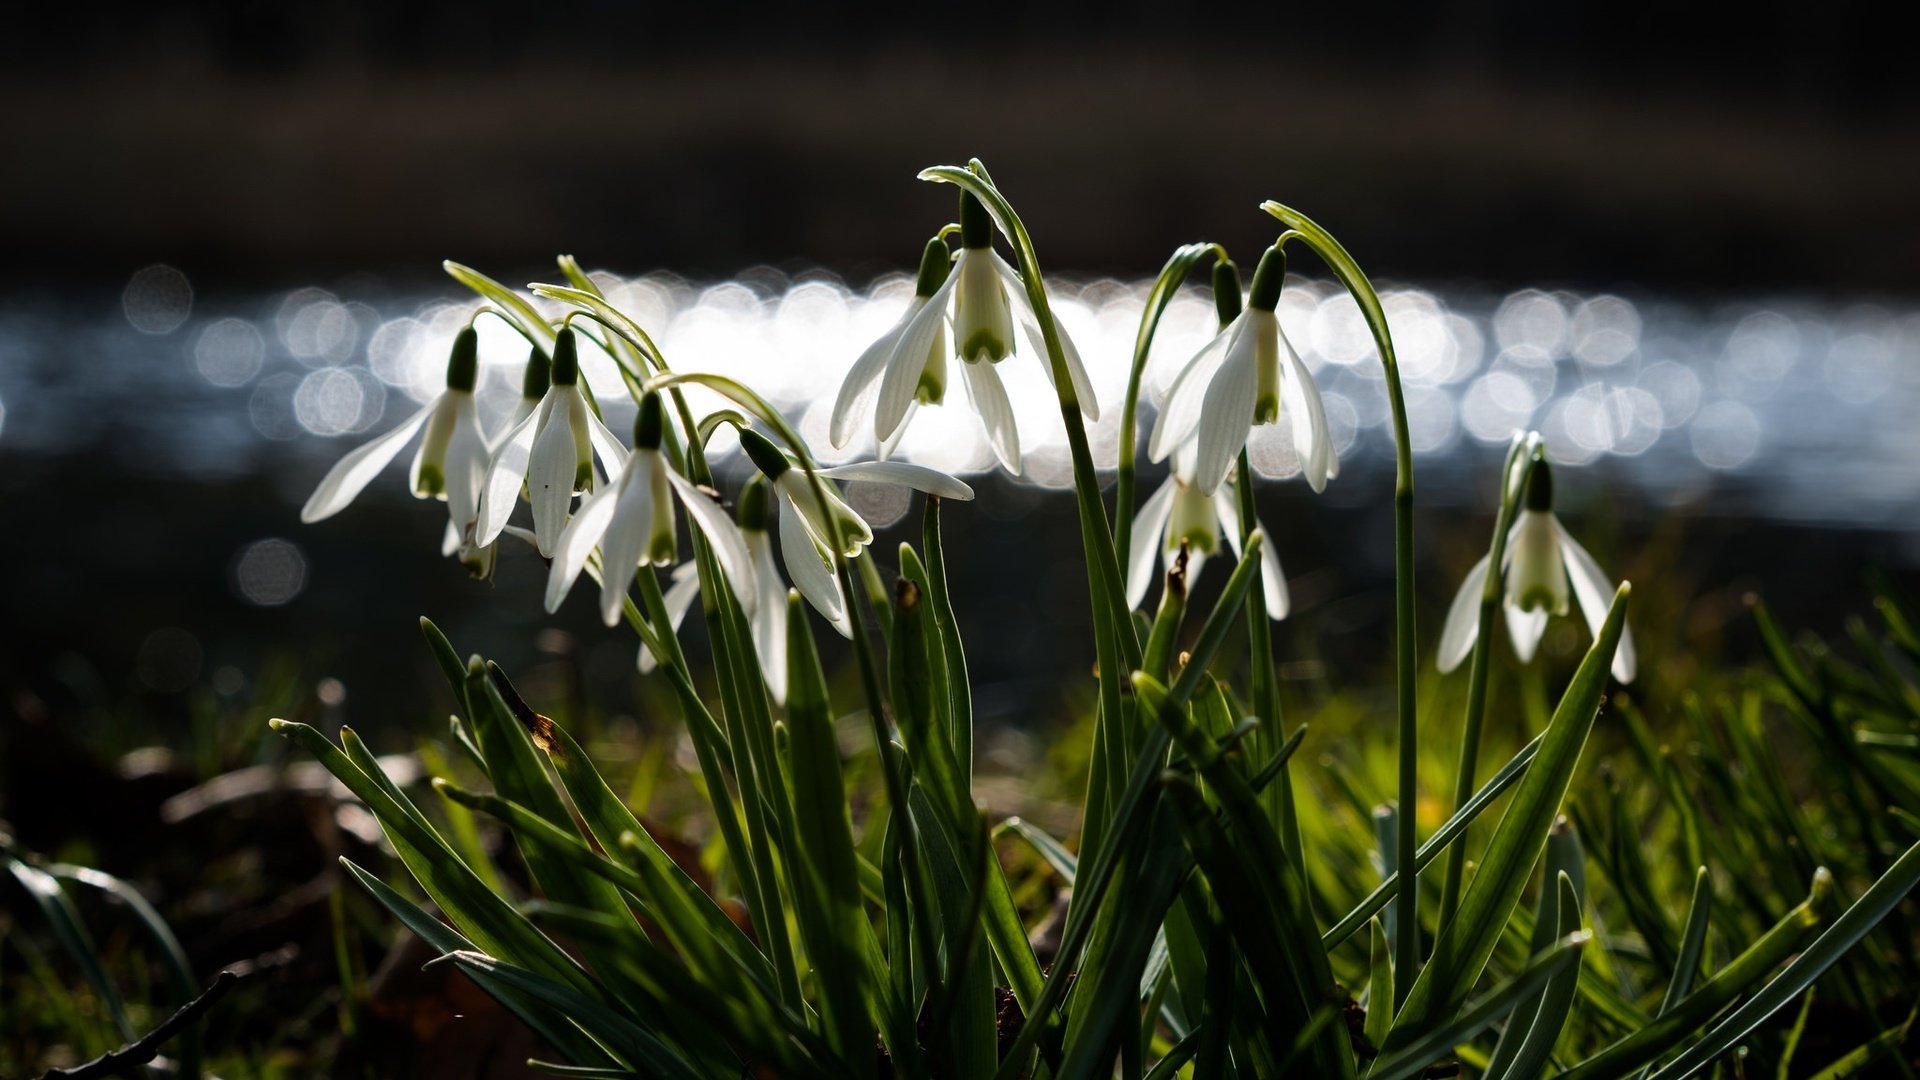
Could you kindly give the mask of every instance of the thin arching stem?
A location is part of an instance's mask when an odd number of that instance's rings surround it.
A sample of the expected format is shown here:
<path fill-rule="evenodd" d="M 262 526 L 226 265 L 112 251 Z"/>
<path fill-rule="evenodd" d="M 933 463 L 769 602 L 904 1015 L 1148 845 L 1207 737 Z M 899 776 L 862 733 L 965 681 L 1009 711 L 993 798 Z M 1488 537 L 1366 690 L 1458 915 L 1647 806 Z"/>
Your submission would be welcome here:
<path fill-rule="evenodd" d="M 1360 266 L 1333 236 L 1307 216 L 1271 200 L 1261 207 L 1289 228 L 1280 242 L 1299 238 L 1321 258 L 1354 297 L 1372 332 L 1384 371 L 1395 443 L 1395 647 L 1398 730 L 1400 827 L 1396 830 L 1396 866 L 1413 867 L 1417 848 L 1418 750 L 1415 680 L 1417 664 L 1414 592 L 1413 465 L 1404 394 L 1390 332 L 1378 295 Z M 1394 945 L 1396 998 L 1403 1001 L 1421 966 L 1417 887 L 1409 887 L 1397 894 Z"/>

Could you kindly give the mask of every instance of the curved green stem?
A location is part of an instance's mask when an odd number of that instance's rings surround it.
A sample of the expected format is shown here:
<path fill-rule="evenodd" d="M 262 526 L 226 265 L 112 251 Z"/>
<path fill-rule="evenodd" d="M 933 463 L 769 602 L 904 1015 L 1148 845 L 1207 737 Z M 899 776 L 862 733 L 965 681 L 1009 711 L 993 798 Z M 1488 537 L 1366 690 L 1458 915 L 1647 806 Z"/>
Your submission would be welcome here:
<path fill-rule="evenodd" d="M 1469 672 L 1469 687 L 1457 770 L 1454 806 L 1456 812 L 1471 798 L 1484 713 L 1492 649 L 1493 625 L 1504 591 L 1504 554 L 1509 531 L 1521 489 L 1515 474 L 1520 462 L 1538 451 L 1538 437 L 1516 439 L 1506 458 L 1502 474 L 1501 494 L 1488 556 L 1489 562 L 1478 614 L 1478 629 Z M 1465 862 L 1464 843 L 1448 850 L 1438 926 L 1445 926 L 1457 909 Z"/>
<path fill-rule="evenodd" d="M 1416 644 L 1414 591 L 1413 466 L 1404 395 L 1390 331 L 1376 291 L 1355 260 L 1333 236 L 1308 217 L 1278 202 L 1266 201 L 1261 208 L 1288 227 L 1293 236 L 1308 245 L 1337 276 L 1359 305 L 1377 345 L 1386 380 L 1395 444 L 1396 667 L 1401 824 L 1396 836 L 1397 866 L 1413 867 L 1416 845 L 1418 730 L 1415 690 Z M 1420 962 L 1417 888 L 1405 888 L 1396 896 L 1395 995 L 1402 998 L 1414 982 Z"/>
<path fill-rule="evenodd" d="M 1217 259 L 1226 259 L 1226 252 L 1219 244 L 1195 241 L 1174 250 L 1148 294 L 1136 338 L 1119 428 L 1118 468 L 1114 517 L 1114 546 L 1117 553 L 1129 552 L 1136 487 L 1137 417 L 1141 381 L 1152 343 L 1163 315 L 1194 266 L 1210 252 Z"/>

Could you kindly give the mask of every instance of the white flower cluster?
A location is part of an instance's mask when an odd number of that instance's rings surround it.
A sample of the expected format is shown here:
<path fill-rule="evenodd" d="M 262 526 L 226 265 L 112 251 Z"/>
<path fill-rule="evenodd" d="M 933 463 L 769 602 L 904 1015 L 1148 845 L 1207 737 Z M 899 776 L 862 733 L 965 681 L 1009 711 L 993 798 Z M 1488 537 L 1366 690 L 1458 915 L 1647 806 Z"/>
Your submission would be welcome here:
<path fill-rule="evenodd" d="M 631 452 L 608 430 L 582 387 L 576 331 L 537 321 L 519 408 L 497 439 L 483 432 L 475 406 L 476 336 L 470 325 L 454 339 L 444 392 L 393 430 L 350 452 L 326 475 L 301 513 L 310 523 L 338 513 L 425 428 L 411 471 L 413 492 L 449 505 L 445 547 L 479 577 L 491 572 L 502 533 L 521 537 L 551 561 L 545 607 L 556 611 L 583 570 L 600 578 L 599 612 L 610 627 L 621 619 L 635 572 L 673 566 L 663 606 L 677 627 L 700 588 L 696 565 L 678 560 L 676 503 L 706 544 L 751 628 L 765 679 L 775 700 L 785 697 L 786 587 L 775 565 L 771 537 L 776 530 L 787 579 L 841 634 L 851 636 L 854 613 L 834 568 L 834 555 L 856 559 L 873 538 L 872 528 L 839 495 L 837 479 L 894 485 L 950 499 L 972 499 L 971 487 L 936 470 L 887 459 L 917 409 L 944 404 L 950 367 L 957 360 L 969 400 L 1002 466 L 1017 475 L 1023 462 L 1014 413 L 995 365 L 1023 351 L 1054 377 L 1056 360 L 1069 386 L 1055 386 L 1068 410 L 1095 420 L 1100 408 L 1077 349 L 1057 326 L 1053 357 L 1025 280 L 992 249 L 993 222 L 971 194 L 961 196 L 960 225 L 941 230 L 924 248 L 915 296 L 896 324 L 857 358 L 833 406 L 829 438 L 839 448 L 869 428 L 880 460 L 814 470 L 803 446 L 783 449 L 755 430 L 740 430 L 741 445 L 760 473 L 741 492 L 737 522 L 713 491 L 682 475 L 660 393 L 642 392 Z M 1319 391 L 1274 314 L 1286 273 L 1279 244 L 1264 252 L 1244 299 L 1237 269 L 1221 254 L 1213 276 L 1223 327 L 1175 376 L 1162 399 L 1147 446 L 1150 461 L 1170 461 L 1169 476 L 1139 508 L 1125 556 L 1127 601 L 1136 608 L 1146 596 L 1158 554 L 1169 566 L 1184 548 L 1190 582 L 1209 557 L 1229 549 L 1237 558 L 1250 537 L 1259 535 L 1265 613 L 1277 621 L 1289 613 L 1289 593 L 1271 535 L 1250 510 L 1252 477 L 1240 469 L 1251 428 L 1287 418 L 1306 481 L 1318 493 L 1340 471 Z M 1552 516 L 1549 466 L 1536 454 L 1525 477 L 1525 508 L 1513 524 L 1502 563 L 1509 629 L 1521 659 L 1531 659 L 1550 614 L 1565 614 L 1570 592 L 1597 633 L 1612 591 L 1602 571 Z M 1482 559 L 1469 575 L 1448 615 L 1438 654 L 1442 670 L 1452 670 L 1473 648 L 1490 559 Z M 1613 665 L 1617 678 L 1630 681 L 1636 667 L 1631 637 L 1623 636 Z M 522 500 L 530 505 L 531 530 L 509 523 Z M 951 252 L 945 236 L 956 230 L 962 244 Z M 658 662 L 643 646 L 642 671 Z"/>

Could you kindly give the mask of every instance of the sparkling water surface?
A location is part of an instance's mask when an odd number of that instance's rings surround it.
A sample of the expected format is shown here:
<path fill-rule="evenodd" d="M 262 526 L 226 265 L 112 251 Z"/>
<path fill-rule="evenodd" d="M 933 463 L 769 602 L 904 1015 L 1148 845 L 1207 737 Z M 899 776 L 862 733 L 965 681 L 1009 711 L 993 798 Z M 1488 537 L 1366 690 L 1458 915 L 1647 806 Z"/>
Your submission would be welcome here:
<path fill-rule="evenodd" d="M 1382 292 L 1401 364 L 1423 498 L 1464 498 L 1516 428 L 1538 427 L 1557 463 L 1576 466 L 1607 462 L 1654 505 L 1706 502 L 1758 518 L 1920 532 L 1920 307 L 1776 298 L 1704 303 L 1641 295 L 1523 289 L 1500 295 L 1396 285 Z M 286 477 L 279 489 L 296 506 L 330 460 L 414 411 L 441 389 L 448 344 L 478 304 L 457 288 L 404 292 L 363 281 L 265 294 L 228 291 L 202 296 L 181 270 L 158 264 L 135 272 L 119 295 L 77 300 L 22 292 L 0 299 L 0 453 L 57 456 L 103 452 L 144 472 L 223 480 L 259 473 Z M 838 451 L 827 444 L 827 420 L 844 370 L 906 307 L 913 285 L 905 274 L 851 283 L 823 270 L 792 275 L 760 266 L 728 281 L 700 283 L 663 273 L 595 276 L 611 301 L 649 329 L 676 370 L 721 372 L 751 384 L 794 418 L 824 462 L 872 456 L 871 439 Z M 1331 281 L 1290 278 L 1278 310 L 1283 327 L 1319 382 L 1342 463 L 1349 471 L 1391 462 L 1391 437 L 1380 365 L 1355 303 Z M 1149 283 L 1061 278 L 1049 282 L 1057 314 L 1088 364 L 1103 414 L 1090 433 L 1099 464 L 1111 467 L 1131 351 Z M 1028 483 L 1065 488 L 1072 479 L 1057 408 L 1039 362 L 1018 354 L 1001 365 L 1021 430 Z M 964 475 L 990 470 L 994 460 L 954 378 L 946 407 L 919 410 L 897 456 Z M 1177 370 L 1216 330 L 1210 297 L 1190 287 L 1170 304 L 1145 374 L 1143 417 Z M 481 317 L 481 417 L 497 433 L 516 401 L 527 345 L 503 319 Z M 617 432 L 633 414 L 611 359 L 587 347 L 581 365 Z M 1283 423 L 1256 429 L 1249 451 L 1256 471 L 1283 480 L 1299 470 Z M 695 409 L 720 407 L 716 395 L 693 389 Z M 723 433 L 712 450 L 724 462 L 737 448 Z"/>

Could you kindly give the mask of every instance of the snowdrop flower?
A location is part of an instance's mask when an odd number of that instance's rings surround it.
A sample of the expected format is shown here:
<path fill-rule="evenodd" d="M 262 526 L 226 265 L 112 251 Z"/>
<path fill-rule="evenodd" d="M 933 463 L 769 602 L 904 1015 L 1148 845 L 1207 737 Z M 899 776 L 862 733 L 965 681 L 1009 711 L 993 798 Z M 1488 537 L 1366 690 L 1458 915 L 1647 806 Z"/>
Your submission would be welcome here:
<path fill-rule="evenodd" d="M 1550 616 L 1568 614 L 1571 599 L 1578 604 L 1591 632 L 1598 634 L 1616 590 L 1593 557 L 1570 536 L 1552 512 L 1552 480 L 1550 466 L 1542 457 L 1531 461 L 1524 481 L 1523 510 L 1508 532 L 1503 562 L 1504 606 L 1509 634 L 1521 662 L 1531 662 Z M 1478 636 L 1478 611 L 1491 556 L 1483 556 L 1467 575 L 1448 612 L 1438 649 L 1438 667 L 1443 673 L 1455 670 L 1471 651 Z M 1624 628 L 1611 665 L 1614 676 L 1623 683 L 1632 682 L 1638 665 L 1630 631 Z"/>
<path fill-rule="evenodd" d="M 752 611 L 755 595 L 749 587 L 754 569 L 740 530 L 713 499 L 671 469 L 660 449 L 664 430 L 663 410 L 657 392 L 644 396 L 636 421 L 635 450 L 626 459 L 616 481 L 605 485 L 586 500 L 555 540 L 545 600 L 548 612 L 556 612 L 596 546 L 601 550 L 601 616 L 608 627 L 617 624 L 636 568 L 671 565 L 676 555 L 675 497 L 685 506 L 694 525 L 703 533 L 745 610 Z"/>
<path fill-rule="evenodd" d="M 874 426 L 881 458 L 885 459 L 906 428 L 913 405 L 939 403 L 944 399 L 949 358 L 953 355 L 945 318 L 933 318 L 932 329 L 920 356 L 921 365 L 910 408 L 890 432 L 880 434 L 874 421 L 875 404 L 884 371 L 888 371 L 905 333 L 950 276 L 952 260 L 942 236 L 937 235 L 926 243 L 916 281 L 915 294 L 897 322 L 858 357 L 848 372 L 837 397 L 830 420 L 830 442 L 837 448 L 845 448 L 862 426 Z M 901 365 L 910 366 L 910 358 L 902 358 Z"/>
<path fill-rule="evenodd" d="M 842 556 L 856 558 L 873 539 L 872 527 L 842 499 L 834 484 L 825 484 L 825 511 L 806 475 L 779 448 L 758 433 L 748 430 L 740 432 L 741 446 L 767 480 L 775 497 L 767 513 L 777 519 L 782 558 L 794 586 L 843 636 L 852 637 L 851 613 L 834 572 L 832 554 L 837 542 Z M 960 480 L 933 469 L 900 462 L 875 461 L 817 470 L 826 479 L 860 480 L 906 487 L 943 498 L 965 501 L 973 499 L 972 489 Z"/>
<path fill-rule="evenodd" d="M 476 512 L 488 456 L 487 441 L 479 423 L 473 391 L 477 380 L 477 333 L 469 326 L 456 335 L 447 370 L 445 390 L 396 428 L 347 454 L 328 472 L 301 511 L 302 523 L 318 522 L 344 509 L 424 426 L 425 433 L 411 465 L 411 485 L 416 498 L 435 498 L 448 502 L 450 523 L 463 530 Z M 477 548 L 461 552 L 472 567 L 481 557 Z"/>
<path fill-rule="evenodd" d="M 766 481 L 757 475 L 746 485 L 738 501 L 738 521 L 752 565 L 750 590 L 754 597 L 748 621 L 754 648 L 770 698 L 777 704 L 784 704 L 787 684 L 787 588 L 774 561 L 770 532 L 775 508 Z M 687 561 L 671 571 L 672 583 L 663 598 L 671 625 L 677 630 L 699 593 L 699 582 L 696 564 Z M 643 674 L 651 672 L 658 662 L 644 643 L 639 651 L 639 669 Z"/>
<path fill-rule="evenodd" d="M 551 383 L 538 404 L 508 430 L 488 467 L 473 526 L 473 544 L 484 546 L 493 542 L 510 518 L 523 478 L 532 504 L 535 536 L 542 556 L 552 557 L 575 493 L 593 490 L 596 479 L 592 461 L 596 454 L 609 475 L 617 474 L 626 462 L 625 451 L 588 404 L 580 388 L 576 339 L 572 329 L 561 329 L 553 351 Z"/>
<path fill-rule="evenodd" d="M 498 541 L 483 546 L 472 542 L 467 533 L 477 513 L 478 495 L 451 514 L 442 540 L 442 556 L 457 555 L 475 579 L 491 577 L 497 558 Z M 550 384 L 550 362 L 537 346 L 530 350 L 523 376 L 523 390 L 511 419 L 506 426 L 509 430 L 537 408 Z M 487 464 L 492 459 L 493 447 L 489 444 L 482 455 L 480 468 L 474 473 L 476 486 L 483 482 Z M 508 525 L 506 532 L 520 535 L 532 547 L 536 541 L 530 531 Z"/>
<path fill-rule="evenodd" d="M 962 194 L 960 208 L 961 249 L 946 270 L 944 244 L 938 237 L 925 249 L 914 301 L 905 317 L 855 361 L 836 403 L 830 436 L 835 447 L 847 444 L 876 382 L 879 386 L 873 406 L 873 435 L 883 449 L 897 439 L 915 406 L 941 403 L 945 396 L 948 357 L 957 354 L 967 391 L 997 458 L 1011 473 L 1021 471 L 1021 449 L 1012 406 L 995 366 L 1016 352 L 1014 322 L 1051 381 L 1053 374 L 1038 321 L 1019 275 L 991 248 L 993 222 L 985 208 L 970 194 Z M 1092 384 L 1075 346 L 1062 329 L 1056 327 L 1070 381 L 1084 416 L 1097 421 L 1099 410 Z M 952 351 L 945 344 L 948 321 L 952 327 Z"/>
<path fill-rule="evenodd" d="M 1267 249 L 1256 269 L 1246 308 L 1187 363 L 1168 389 L 1149 440 L 1149 459 L 1158 463 L 1198 432 L 1192 483 L 1204 494 L 1215 493 L 1246 444 L 1252 425 L 1276 423 L 1283 411 L 1290 417 L 1293 442 L 1309 485 L 1318 493 L 1339 471 L 1319 390 L 1282 330 L 1275 312 L 1285 275 L 1285 257 L 1278 246 Z"/>
<path fill-rule="evenodd" d="M 1230 479 L 1210 495 L 1201 492 L 1190 479 L 1194 453 L 1191 440 L 1174 451 L 1171 473 L 1158 490 L 1140 507 L 1131 532 L 1127 577 L 1129 607 L 1138 608 L 1152 580 L 1156 549 L 1169 567 L 1184 543 L 1188 550 L 1187 582 L 1196 581 L 1207 557 L 1220 552 L 1223 538 L 1237 560 L 1241 554 L 1242 542 L 1236 480 Z M 1285 580 L 1271 536 L 1256 518 L 1253 530 L 1264 538 L 1260 553 L 1261 575 L 1268 616 L 1277 622 L 1288 614 L 1289 598 Z"/>

